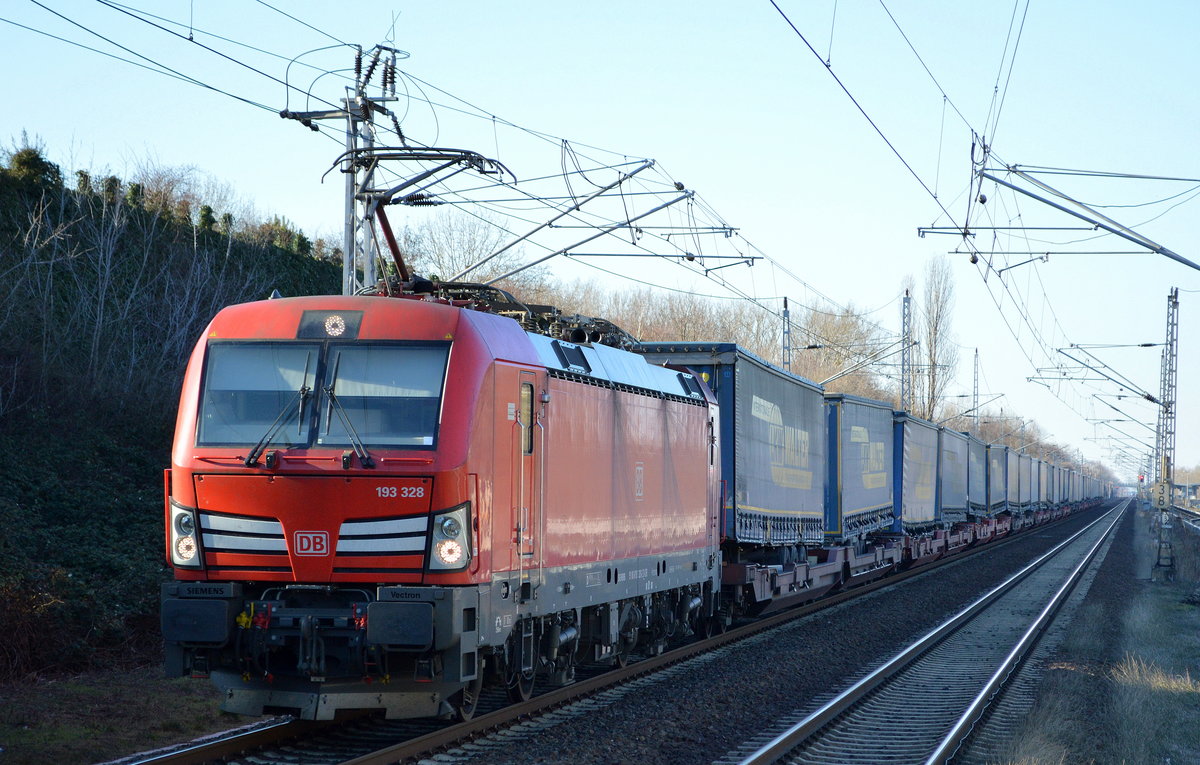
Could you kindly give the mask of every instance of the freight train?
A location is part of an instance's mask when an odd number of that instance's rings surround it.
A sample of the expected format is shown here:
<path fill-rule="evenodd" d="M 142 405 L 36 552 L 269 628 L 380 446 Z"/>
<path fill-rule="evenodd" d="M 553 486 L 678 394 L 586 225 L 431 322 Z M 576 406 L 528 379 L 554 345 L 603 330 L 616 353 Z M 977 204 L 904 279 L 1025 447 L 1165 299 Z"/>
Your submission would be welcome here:
<path fill-rule="evenodd" d="M 672 641 L 875 578 L 1095 502 L 1109 490 L 1099 480 L 892 410 L 889 404 L 831 393 L 727 343 L 638 343 L 613 325 L 522 303 L 491 287 L 413 281 L 399 294 L 283 298 L 226 307 L 212 320 L 191 356 L 183 383 L 170 468 L 165 472 L 165 546 L 174 579 L 162 587 L 161 620 L 168 676 L 210 677 L 222 691 L 224 710 L 253 715 L 282 710 L 306 719 L 330 719 L 344 709 L 380 709 L 387 717 L 472 716 L 484 685 L 504 686 L 513 699 L 528 698 L 536 683 L 567 684 L 581 663 L 626 663 L 632 654 L 660 653 Z"/>

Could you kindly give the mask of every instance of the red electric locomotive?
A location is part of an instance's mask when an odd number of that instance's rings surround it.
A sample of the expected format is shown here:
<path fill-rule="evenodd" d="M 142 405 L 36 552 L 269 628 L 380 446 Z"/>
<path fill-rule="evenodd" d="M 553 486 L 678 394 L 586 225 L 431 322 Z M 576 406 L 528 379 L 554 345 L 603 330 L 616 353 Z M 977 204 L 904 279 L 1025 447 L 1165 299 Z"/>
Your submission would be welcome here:
<path fill-rule="evenodd" d="M 193 352 L 184 381 L 171 465 L 166 476 L 166 546 L 176 579 L 163 587 L 162 620 L 169 675 L 211 676 L 224 693 L 223 709 L 252 715 L 280 709 L 308 719 L 329 719 L 340 709 L 382 708 L 388 716 L 471 715 L 484 682 L 503 683 L 515 698 L 529 695 L 536 676 L 553 683 L 570 682 L 577 662 L 622 662 L 632 649 L 659 651 L 672 636 L 709 625 L 719 584 L 717 408 L 707 389 L 686 372 L 650 365 L 639 356 L 596 343 L 571 342 L 524 330 L 517 321 L 448 300 L 408 296 L 281 298 L 230 307 L 218 313 Z"/>

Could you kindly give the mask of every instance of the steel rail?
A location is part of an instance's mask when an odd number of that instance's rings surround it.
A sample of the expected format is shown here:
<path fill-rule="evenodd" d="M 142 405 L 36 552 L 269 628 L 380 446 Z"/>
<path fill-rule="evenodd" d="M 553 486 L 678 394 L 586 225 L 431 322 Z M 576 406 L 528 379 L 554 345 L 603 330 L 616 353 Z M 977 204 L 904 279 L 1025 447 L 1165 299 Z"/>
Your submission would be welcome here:
<path fill-rule="evenodd" d="M 526 702 L 504 708 L 466 723 L 429 734 L 347 761 L 341 765 L 390 765 L 395 762 L 412 760 L 472 739 L 516 722 L 550 711 L 638 677 L 645 676 L 713 650 L 875 591 L 898 584 L 908 579 L 1024 539 L 1025 535 L 1009 533 L 1006 537 L 946 556 L 929 564 L 908 569 L 762 618 L 719 635 L 668 651 L 659 656 L 642 659 L 624 668 L 604 673 L 593 678 L 540 695 Z M 1037 528 L 1043 529 L 1057 525 L 1072 516 L 1065 517 Z"/>
<path fill-rule="evenodd" d="M 526 702 L 508 706 L 466 722 L 452 725 L 346 761 L 346 765 L 383 765 L 439 751 L 600 692 L 634 678 L 644 676 L 704 653 L 854 599 L 987 552 L 1001 549 L 1029 537 L 1021 532 L 1012 532 L 1003 537 L 952 552 L 926 564 L 901 570 L 867 583 L 825 595 L 808 603 L 790 607 L 706 639 L 698 641 L 564 687 L 540 694 Z M 292 721 L 236 734 L 231 737 L 200 743 L 163 754 L 149 753 L 132 762 L 136 765 L 196 765 L 303 738 L 339 727 L 349 720 L 340 719 L 335 721 Z M 1067 515 L 1035 528 L 1045 530 L 1078 516 Z M 370 717 L 369 712 L 349 718 Z"/>
<path fill-rule="evenodd" d="M 138 759 L 123 760 L 135 765 L 192 765 L 237 755 L 249 750 L 277 744 L 302 737 L 330 726 L 335 723 L 294 720 L 283 720 L 210 741 L 201 741 L 166 753 L 150 752 L 143 755 L 135 755 Z"/>
<path fill-rule="evenodd" d="M 923 636 L 831 700 L 743 759 L 740 765 L 763 765 L 776 762 L 862 700 L 872 691 L 903 670 L 930 649 L 961 628 L 1003 595 L 1061 552 L 1065 547 L 1103 521 L 1101 517 L 1051 549 L 949 619 Z M 1115 514 L 1116 518 L 1101 538 L 1106 536 L 1128 505 L 1127 503 L 1105 515 Z"/>
<path fill-rule="evenodd" d="M 1034 642 L 1047 628 L 1083 574 L 1088 569 L 1099 550 L 1123 516 L 1132 501 L 1128 498 L 1123 505 L 1113 511 L 1115 516 L 1106 529 L 1083 557 L 1011 651 L 942 741 L 926 761 L 926 765 L 948 762 L 968 736 L 997 691 L 1002 687 L 1017 666 L 1023 659 Z"/>

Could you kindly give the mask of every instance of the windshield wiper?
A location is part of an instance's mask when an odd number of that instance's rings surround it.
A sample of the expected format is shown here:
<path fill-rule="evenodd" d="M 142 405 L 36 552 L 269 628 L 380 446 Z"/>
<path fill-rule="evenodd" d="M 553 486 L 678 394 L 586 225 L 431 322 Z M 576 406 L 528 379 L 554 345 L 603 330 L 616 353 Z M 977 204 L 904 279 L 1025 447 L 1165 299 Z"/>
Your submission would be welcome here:
<path fill-rule="evenodd" d="M 337 378 L 338 367 L 340 363 L 340 354 L 339 354 L 330 376 L 330 381 L 323 389 L 331 404 L 331 409 L 337 412 L 339 419 L 347 434 L 355 453 L 358 457 L 361 464 L 364 468 L 370 468 L 374 466 L 374 462 L 367 451 L 363 442 L 354 427 L 348 414 L 335 393 L 334 388 Z M 343 459 L 343 467 L 348 465 L 348 452 Z"/>
<path fill-rule="evenodd" d="M 297 413 L 298 429 L 303 427 L 303 417 L 305 403 L 312 390 L 307 386 L 303 384 L 281 410 L 270 427 L 245 458 L 244 463 L 247 467 L 252 467 L 258 464 L 258 458 L 287 421 L 285 417 L 299 398 L 299 408 Z"/>
<path fill-rule="evenodd" d="M 312 390 L 304 383 L 308 378 L 308 372 L 311 361 L 311 351 L 306 357 L 301 386 L 283 407 L 269 428 L 251 450 L 244 461 L 245 466 L 252 467 L 258 464 L 258 458 L 266 447 L 282 428 L 286 421 L 285 417 L 294 404 L 299 400 L 299 407 L 297 413 L 298 428 L 297 435 L 302 433 L 305 403 Z M 268 461 L 268 467 L 274 467 L 269 456 Z"/>

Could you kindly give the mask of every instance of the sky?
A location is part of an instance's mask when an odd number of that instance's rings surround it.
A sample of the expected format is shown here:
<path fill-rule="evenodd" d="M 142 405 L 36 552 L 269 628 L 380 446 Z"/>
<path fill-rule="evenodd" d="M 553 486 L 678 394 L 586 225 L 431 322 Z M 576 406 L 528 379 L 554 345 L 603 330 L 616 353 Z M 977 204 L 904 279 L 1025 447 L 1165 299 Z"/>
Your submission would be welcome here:
<path fill-rule="evenodd" d="M 1164 342 L 1169 289 L 1180 288 L 1176 465 L 1200 465 L 1198 418 L 1200 272 L 1055 210 L 1037 199 L 973 177 L 984 159 L 992 176 L 1035 190 L 1008 169 L 1060 168 L 1121 175 L 1039 174 L 1033 177 L 1193 262 L 1197 262 L 1200 117 L 1193 81 L 1200 72 L 1200 3 L 1165 0 L 1132 6 L 1125 2 L 786 0 L 763 2 L 387 2 L 361 4 L 353 14 L 321 2 L 14 0 L 0 7 L 0 46 L 5 66 L 0 141 L 15 147 L 24 131 L 70 176 L 77 168 L 129 177 L 145 164 L 196 169 L 263 215 L 282 215 L 313 237 L 340 238 L 345 190 L 337 171 L 322 179 L 342 149 L 334 124 L 320 135 L 277 115 L 280 110 L 324 109 L 344 96 L 345 80 L 332 72 L 353 66 L 346 44 L 387 44 L 406 53 L 395 111 L 405 135 L 424 144 L 469 149 L 499 160 L 521 179 L 553 175 L 574 161 L 620 164 L 630 158 L 654 158 L 652 175 L 694 191 L 704 218 L 738 230 L 725 245 L 763 258 L 718 270 L 721 285 L 666 261 L 611 259 L 602 266 L 645 281 L 727 296 L 741 293 L 771 304 L 786 294 L 796 305 L 852 305 L 895 334 L 906 276 L 920 284 L 930 259 L 948 256 L 955 284 L 954 331 L 960 358 L 952 395 L 971 395 L 974 353 L 980 352 L 981 392 L 991 415 L 1032 417 L 1052 439 L 1116 467 L 1113 436 L 1124 454 L 1153 445 L 1157 408 L 1137 395 L 1159 392 L 1160 347 L 1094 347 Z M 557 279 L 598 278 L 618 290 L 628 282 L 561 256 L 546 263 Z M 1128 381 L 1122 386 L 1079 367 L 1057 348 Z M 972 234 L 918 233 L 923 226 L 960 230 L 965 221 Z"/>

